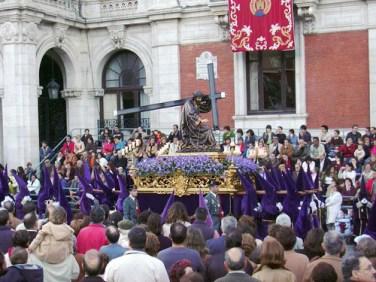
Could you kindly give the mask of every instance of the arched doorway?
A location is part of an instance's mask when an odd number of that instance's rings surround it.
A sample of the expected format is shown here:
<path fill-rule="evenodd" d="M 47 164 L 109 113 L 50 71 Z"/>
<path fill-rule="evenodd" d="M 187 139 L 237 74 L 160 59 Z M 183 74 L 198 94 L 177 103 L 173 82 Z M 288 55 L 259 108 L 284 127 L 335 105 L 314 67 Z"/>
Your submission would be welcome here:
<path fill-rule="evenodd" d="M 64 97 L 63 99 L 60 92 L 64 87 L 64 76 L 63 78 L 64 70 L 63 64 L 57 53 L 51 48 L 44 56 L 42 59 L 39 71 L 39 84 L 42 88 L 42 92 L 38 100 L 39 120 L 39 135 L 40 141 L 46 141 L 53 148 L 67 133 L 66 114 L 66 103 Z M 54 88 L 58 95 L 52 98 Z"/>
<path fill-rule="evenodd" d="M 105 93 L 104 97 L 101 100 L 100 127 L 112 127 L 116 125 L 122 128 L 135 128 L 139 126 L 149 127 L 147 117 L 138 113 L 139 114 L 132 114 L 115 117 L 113 115 L 114 110 L 125 109 L 139 106 L 145 103 L 147 98 L 143 91 L 146 81 L 145 69 L 143 64 L 139 57 L 134 53 L 128 50 L 124 50 L 113 55 L 106 64 L 103 73 L 103 86 Z"/>

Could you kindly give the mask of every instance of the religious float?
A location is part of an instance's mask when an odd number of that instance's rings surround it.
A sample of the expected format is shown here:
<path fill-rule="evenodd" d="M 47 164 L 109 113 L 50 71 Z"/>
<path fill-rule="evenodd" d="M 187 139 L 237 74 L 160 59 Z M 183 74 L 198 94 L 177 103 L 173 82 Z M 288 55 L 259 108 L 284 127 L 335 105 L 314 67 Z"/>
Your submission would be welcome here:
<path fill-rule="evenodd" d="M 250 173 L 255 172 L 257 167 L 255 163 L 250 160 L 235 156 L 227 156 L 222 153 L 182 153 L 175 156 L 161 156 L 156 158 L 144 160 L 131 168 L 130 173 L 140 193 L 146 193 L 169 194 L 173 192 L 179 197 L 208 192 L 210 183 L 214 180 L 218 185 L 220 194 L 234 195 L 243 193 L 244 189 L 239 179 L 238 172 L 245 173 Z"/>

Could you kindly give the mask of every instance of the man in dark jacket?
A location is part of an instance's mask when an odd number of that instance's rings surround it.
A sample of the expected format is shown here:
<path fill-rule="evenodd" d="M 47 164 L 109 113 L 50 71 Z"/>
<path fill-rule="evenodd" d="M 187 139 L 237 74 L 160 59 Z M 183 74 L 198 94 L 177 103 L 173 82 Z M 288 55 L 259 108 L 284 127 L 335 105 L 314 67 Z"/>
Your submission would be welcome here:
<path fill-rule="evenodd" d="M 123 207 L 124 219 L 126 219 L 131 221 L 134 223 L 138 222 L 137 221 L 137 216 L 139 212 L 139 206 L 137 198 L 137 189 L 134 185 L 130 190 L 130 193 L 128 197 L 124 200 Z"/>
<path fill-rule="evenodd" d="M 7 270 L 7 271 L 4 275 L 0 277 L 0 282 L 43 282 L 43 270 L 40 266 L 32 264 L 27 264 L 28 256 L 26 249 L 20 247 L 16 247 L 13 251 L 11 257 L 10 255 L 10 260 L 12 264 Z"/>
<path fill-rule="evenodd" d="M 0 251 L 3 253 L 7 253 L 9 248 L 12 246 L 12 237 L 14 233 L 14 232 L 9 225 L 9 214 L 7 210 L 1 207 L 0 212 Z"/>

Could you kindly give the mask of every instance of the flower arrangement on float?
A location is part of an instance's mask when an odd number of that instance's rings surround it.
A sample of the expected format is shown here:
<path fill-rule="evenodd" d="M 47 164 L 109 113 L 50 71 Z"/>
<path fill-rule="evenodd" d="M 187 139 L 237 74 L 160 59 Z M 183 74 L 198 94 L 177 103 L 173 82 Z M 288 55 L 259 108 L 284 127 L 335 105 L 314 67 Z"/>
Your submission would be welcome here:
<path fill-rule="evenodd" d="M 177 156 L 168 156 L 146 159 L 136 164 L 134 168 L 136 184 L 140 192 L 170 193 L 174 190 L 176 195 L 180 196 L 192 194 L 196 194 L 202 191 L 206 192 L 211 181 L 215 180 L 222 191 L 228 193 L 237 193 L 242 187 L 238 178 L 237 172 L 246 173 L 250 173 L 256 170 L 257 166 L 253 161 L 237 156 L 229 156 L 222 158 L 216 158 L 206 155 L 179 155 Z"/>

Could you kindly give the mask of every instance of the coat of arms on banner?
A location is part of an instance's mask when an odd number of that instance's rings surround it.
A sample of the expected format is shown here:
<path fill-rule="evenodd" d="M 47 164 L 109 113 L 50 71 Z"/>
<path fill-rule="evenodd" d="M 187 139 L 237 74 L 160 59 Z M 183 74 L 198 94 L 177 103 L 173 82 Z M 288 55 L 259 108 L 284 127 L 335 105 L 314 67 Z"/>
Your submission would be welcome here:
<path fill-rule="evenodd" d="M 285 51 L 294 49 L 294 28 L 293 5 L 293 0 L 229 0 L 230 29 L 232 50 L 235 52 L 240 51 L 250 51 L 273 50 Z"/>
<path fill-rule="evenodd" d="M 271 0 L 251 0 L 250 3 L 250 9 L 252 14 L 256 16 L 263 16 L 267 15 L 270 11 L 271 7 Z"/>

